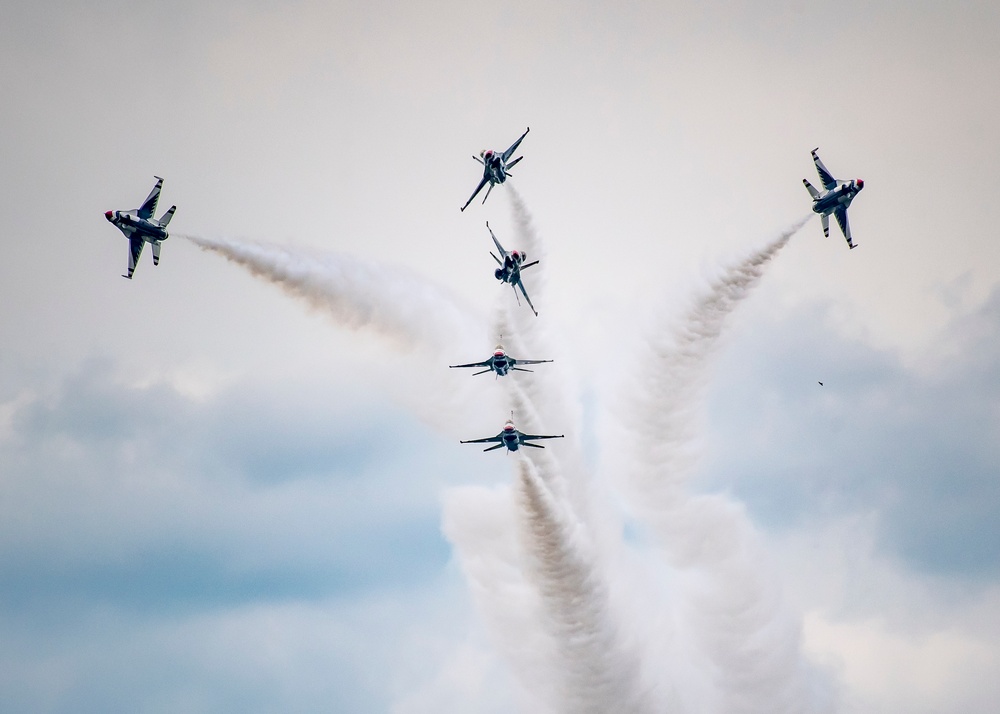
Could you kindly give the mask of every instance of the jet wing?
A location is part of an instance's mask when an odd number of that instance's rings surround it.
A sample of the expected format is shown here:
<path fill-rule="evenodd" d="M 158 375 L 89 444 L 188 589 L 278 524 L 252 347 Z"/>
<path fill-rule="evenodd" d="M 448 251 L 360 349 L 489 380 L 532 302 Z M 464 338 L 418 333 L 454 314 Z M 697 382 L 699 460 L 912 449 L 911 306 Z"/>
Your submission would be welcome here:
<path fill-rule="evenodd" d="M 552 362 L 554 360 L 524 360 L 516 359 L 508 357 L 508 361 L 512 366 L 517 365 L 528 365 L 544 363 Z"/>
<path fill-rule="evenodd" d="M 811 153 L 820 179 L 823 185 L 826 190 L 831 190 L 837 187 L 838 182 L 825 166 L 819 157 L 815 148 Z"/>
<path fill-rule="evenodd" d="M 492 239 L 501 255 L 506 258 L 508 254 L 506 250 L 502 246 L 499 242 L 489 225 L 487 220 L 486 225 L 491 235 Z M 498 258 L 497 262 L 504 264 Z"/>
<path fill-rule="evenodd" d="M 486 367 L 492 367 L 492 360 L 488 360 L 483 362 L 455 365 L 450 365 L 449 368 L 463 368 Z"/>
<path fill-rule="evenodd" d="M 835 210 L 834 215 L 847 242 L 851 249 L 855 247 L 853 242 L 846 208 L 840 207 Z"/>
<path fill-rule="evenodd" d="M 506 163 L 517 149 L 519 145 L 525 137 L 530 130 L 529 126 L 524 133 L 503 153 L 502 157 L 505 163 Z"/>
<path fill-rule="evenodd" d="M 461 209 L 462 213 L 466 209 L 471 202 L 478 194 L 486 184 L 489 180 L 488 174 L 484 176 L 466 203 Z"/>
<path fill-rule="evenodd" d="M 163 182 L 162 178 L 157 177 L 157 182 L 137 212 L 138 217 L 142 219 L 148 219 L 152 218 L 155 212 Z"/>
<path fill-rule="evenodd" d="M 520 288 L 522 293 L 529 305 L 535 315 L 538 316 L 538 312 L 534 307 L 527 293 L 526 292 L 521 279 L 519 275 L 515 283 L 515 288 Z"/>
<path fill-rule="evenodd" d="M 503 437 L 502 433 L 492 437 L 487 437 L 479 439 L 469 440 L 460 440 L 460 443 L 481 443 L 502 442 Z"/>
<path fill-rule="evenodd" d="M 129 238 L 129 252 L 128 273 L 125 277 L 131 279 L 140 257 L 146 240 L 133 233 Z"/>
<path fill-rule="evenodd" d="M 521 441 L 534 440 L 547 439 L 564 438 L 564 435 L 539 435 L 521 434 Z"/>

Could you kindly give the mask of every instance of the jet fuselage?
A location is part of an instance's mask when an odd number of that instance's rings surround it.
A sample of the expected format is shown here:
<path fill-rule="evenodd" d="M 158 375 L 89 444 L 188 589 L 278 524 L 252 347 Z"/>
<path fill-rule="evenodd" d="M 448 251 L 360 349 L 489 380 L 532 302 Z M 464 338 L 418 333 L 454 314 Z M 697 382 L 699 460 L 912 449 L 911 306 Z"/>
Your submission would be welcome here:
<path fill-rule="evenodd" d="M 827 191 L 818 196 L 814 201 L 812 210 L 818 214 L 829 215 L 839 208 L 847 209 L 855 197 L 864 187 L 864 180 L 858 179 L 841 183 L 837 188 Z"/>
<path fill-rule="evenodd" d="M 504 257 L 503 265 L 494 270 L 495 277 L 500 281 L 506 283 L 512 283 L 516 282 L 519 276 L 521 266 L 526 259 L 526 254 L 518 251 L 513 251 Z"/>
<path fill-rule="evenodd" d="M 509 451 L 517 451 L 521 444 L 520 437 L 520 433 L 517 431 L 512 423 L 507 423 L 504 427 L 502 434 L 503 443 Z"/>
<path fill-rule="evenodd" d="M 499 349 L 494 352 L 492 359 L 492 369 L 496 372 L 498 376 L 503 376 L 507 374 L 510 368 L 510 364 L 504 351 Z"/>
<path fill-rule="evenodd" d="M 488 179 L 491 184 L 501 184 L 505 182 L 507 177 L 506 166 L 502 153 L 492 150 L 484 151 L 480 153 L 484 164 L 484 177 Z"/>
<path fill-rule="evenodd" d="M 159 242 L 169 237 L 165 228 L 158 221 L 140 218 L 131 211 L 107 211 L 105 215 L 106 219 L 118 228 L 128 237 L 134 234 L 149 242 Z"/>

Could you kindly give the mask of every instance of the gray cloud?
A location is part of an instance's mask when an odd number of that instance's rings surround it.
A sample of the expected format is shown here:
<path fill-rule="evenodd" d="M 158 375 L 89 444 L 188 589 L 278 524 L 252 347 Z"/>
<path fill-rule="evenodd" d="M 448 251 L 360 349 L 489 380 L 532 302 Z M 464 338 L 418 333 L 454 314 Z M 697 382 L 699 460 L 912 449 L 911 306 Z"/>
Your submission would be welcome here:
<path fill-rule="evenodd" d="M 348 626 L 340 612 L 436 584 L 450 555 L 439 530 L 438 503 L 427 481 L 410 468 L 411 461 L 433 448 L 435 437 L 391 407 L 363 407 L 331 398 L 314 384 L 236 385 L 210 398 L 195 401 L 162 382 L 140 387 L 123 382 L 113 361 L 90 361 L 64 378 L 24 384 L 25 401 L 15 405 L 0 443 L 0 662 L 12 663 L 0 697 L 0 709 L 63 711 L 132 709 L 208 711 L 235 707 L 251 711 L 284 709 L 306 700 L 285 690 L 284 681 L 321 689 L 321 699 L 371 709 L 385 708 L 387 696 L 349 674 L 361 667 L 335 632 Z M 283 645 L 297 658 L 314 646 L 309 626 L 295 620 L 302 609 L 330 639 L 322 643 L 323 659 L 332 668 L 319 685 L 286 673 L 274 662 L 254 664 L 252 652 L 236 653 L 216 679 L 204 669 L 206 638 L 229 639 L 226 622 L 236 619 L 255 646 L 265 648 L 269 618 L 278 618 Z M 39 688 L 41 678 L 51 680 L 51 695 Z M 367 621 L 368 635 L 387 627 Z M 360 626 L 350 636 L 356 641 L 368 636 Z M 368 663 L 391 656 L 380 649 Z M 124 677 L 131 682 L 122 689 L 112 683 Z M 396 611 L 388 619 L 404 628 Z"/>
<path fill-rule="evenodd" d="M 779 319 L 757 313 L 754 322 L 730 347 L 719 366 L 711 412 L 715 431 L 705 476 L 712 484 L 731 486 L 762 522 L 780 529 L 812 519 L 852 512 L 874 512 L 880 521 L 881 547 L 905 559 L 911 567 L 934 573 L 994 580 L 1000 575 L 1000 556 L 992 545 L 1000 536 L 995 514 L 1000 508 L 1000 451 L 996 437 L 1000 430 L 1000 384 L 995 377 L 1000 370 L 1000 293 L 998 289 L 982 307 L 956 320 L 937 336 L 938 354 L 925 356 L 925 366 L 907 367 L 896 354 L 839 336 L 831 325 L 828 305 L 806 305 Z"/>

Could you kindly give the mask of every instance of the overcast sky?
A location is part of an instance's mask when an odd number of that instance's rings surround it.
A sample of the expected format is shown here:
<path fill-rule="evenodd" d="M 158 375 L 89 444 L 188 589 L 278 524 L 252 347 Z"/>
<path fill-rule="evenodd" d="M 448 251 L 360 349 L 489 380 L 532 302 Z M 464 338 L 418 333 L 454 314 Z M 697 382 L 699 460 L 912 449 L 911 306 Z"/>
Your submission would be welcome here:
<path fill-rule="evenodd" d="M 990 712 L 1000 709 L 1000 295 L 999 186 L 1000 9 L 995 2 L 773 3 L 333 3 L 27 3 L 6 9 L 0 28 L 0 345 L 0 709 L 7 711 L 508 711 L 530 700 L 449 537 L 444 506 L 464 487 L 509 488 L 519 460 L 456 443 L 497 432 L 508 414 L 496 379 L 448 372 L 447 364 L 485 359 L 495 343 L 494 314 L 514 300 L 493 281 L 486 219 L 510 249 L 517 233 L 508 186 L 458 212 L 482 174 L 470 156 L 488 147 L 503 149 L 530 125 L 512 181 L 546 247 L 537 326 L 554 353 L 515 356 L 557 359 L 545 372 L 581 415 L 578 423 L 542 425 L 581 451 L 599 483 L 618 445 L 601 437 L 649 334 L 684 312 L 724 266 L 763 246 L 810 211 L 802 177 L 817 183 L 809 152 L 815 146 L 836 176 L 866 180 L 850 214 L 857 251 L 812 218 L 768 267 L 759 286 L 732 314 L 697 406 L 699 464 L 688 489 L 729 499 L 747 514 L 802 634 L 802 650 L 832 686 L 833 711 Z M 180 235 L 280 244 L 311 255 L 339 254 L 385 268 L 385 285 L 414 285 L 414 307 L 430 306 L 422 285 L 474 325 L 437 352 L 338 322 Z M 157 268 L 146 250 L 131 282 L 123 280 L 128 242 L 101 214 L 138 207 L 156 174 L 165 178 L 159 210 L 179 206 Z M 624 540 L 647 557 L 639 527 Z"/>

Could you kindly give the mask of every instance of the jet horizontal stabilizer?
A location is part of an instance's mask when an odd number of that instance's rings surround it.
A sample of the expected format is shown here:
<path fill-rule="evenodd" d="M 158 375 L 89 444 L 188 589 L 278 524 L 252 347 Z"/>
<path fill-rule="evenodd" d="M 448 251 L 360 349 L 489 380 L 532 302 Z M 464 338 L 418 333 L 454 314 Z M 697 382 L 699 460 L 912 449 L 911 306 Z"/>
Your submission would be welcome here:
<path fill-rule="evenodd" d="M 166 227 L 170 222 L 176 210 L 176 205 L 174 205 L 160 218 L 158 222 L 162 227 Z"/>

